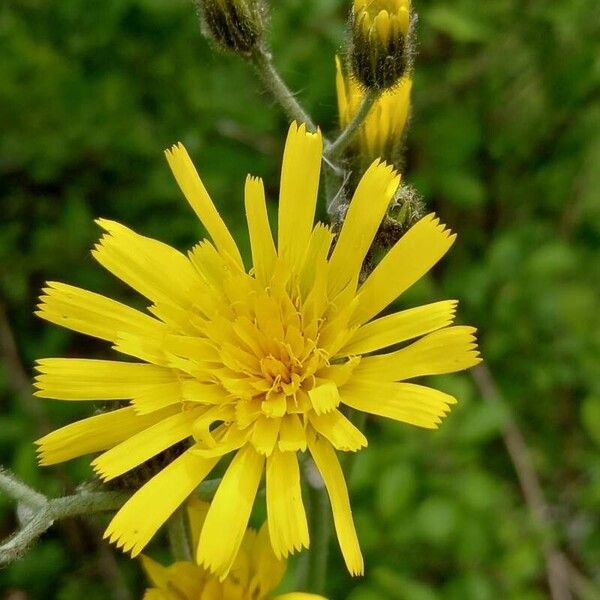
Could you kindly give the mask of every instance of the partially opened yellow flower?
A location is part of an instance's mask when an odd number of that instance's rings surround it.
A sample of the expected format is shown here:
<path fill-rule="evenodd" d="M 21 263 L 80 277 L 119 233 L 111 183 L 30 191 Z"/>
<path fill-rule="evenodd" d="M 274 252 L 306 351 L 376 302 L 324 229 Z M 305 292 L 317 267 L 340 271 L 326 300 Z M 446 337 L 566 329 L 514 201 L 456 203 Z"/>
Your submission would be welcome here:
<path fill-rule="evenodd" d="M 353 73 L 364 87 L 382 90 L 395 86 L 400 78 L 409 70 L 411 49 L 408 40 L 411 23 L 411 0 L 354 0 L 350 17 L 351 43 L 349 55 Z"/>
<path fill-rule="evenodd" d="M 125 473 L 177 443 L 191 441 L 187 449 L 133 494 L 111 521 L 105 535 L 135 557 L 159 528 L 199 485 L 225 454 L 235 453 L 216 492 L 199 537 L 197 562 L 224 578 L 236 559 L 262 477 L 265 472 L 269 537 L 276 556 L 282 557 L 309 545 L 309 531 L 302 501 L 298 453 L 308 450 L 322 476 L 331 501 L 336 532 L 347 567 L 352 574 L 363 573 L 363 562 L 353 522 L 347 490 L 336 451 L 356 451 L 368 443 L 364 435 L 344 415 L 344 406 L 428 428 L 436 428 L 456 399 L 444 393 L 405 380 L 465 369 L 479 362 L 473 327 L 451 327 L 457 302 L 447 300 L 373 319 L 444 256 L 455 239 L 431 214 L 420 221 L 392 248 L 363 283 L 358 282 L 363 261 L 399 183 L 399 176 L 384 163 L 374 162 L 360 181 L 335 244 L 333 232 L 324 224 L 313 225 L 322 157 L 322 136 L 294 123 L 290 128 L 283 159 L 276 243 L 269 225 L 262 180 L 250 177 L 246 180 L 245 203 L 254 266 L 248 273 L 235 243 L 203 185 L 184 147 L 178 144 L 166 156 L 181 189 L 210 235 L 185 255 L 160 242 L 139 235 L 119 223 L 100 219 L 104 234 L 92 254 L 101 264 L 149 300 L 148 315 L 91 292 L 59 283 L 48 283 L 37 314 L 50 321 L 108 341 L 133 362 L 58 357 L 38 361 L 37 396 L 66 400 L 130 400 L 130 405 L 71 424 L 38 440 L 41 464 L 49 465 L 91 452 L 105 451 L 92 461 L 96 471 L 106 482 Z"/>
<path fill-rule="evenodd" d="M 243 538 L 238 555 L 227 577 L 221 580 L 204 568 L 192 562 L 181 561 L 165 567 L 146 556 L 142 556 L 142 563 L 153 587 L 145 591 L 144 600 L 326 600 L 323 596 L 299 592 L 273 596 L 271 594 L 281 581 L 286 568 L 286 561 L 275 556 L 272 549 L 266 524 L 257 532 L 247 528 Z M 193 542 L 197 543 L 209 506 L 193 497 L 188 504 L 187 510 Z"/>
<path fill-rule="evenodd" d="M 395 161 L 398 147 L 402 142 L 404 130 L 408 119 L 410 108 L 410 96 L 412 85 L 411 77 L 405 76 L 400 80 L 396 86 L 384 92 L 378 97 L 359 130 L 351 147 L 353 153 L 360 157 L 365 169 L 377 158 L 391 162 Z M 336 85 L 338 105 L 338 111 L 341 129 L 347 127 L 358 111 L 365 95 L 361 87 L 353 77 L 344 73 L 340 58 L 336 56 Z"/>

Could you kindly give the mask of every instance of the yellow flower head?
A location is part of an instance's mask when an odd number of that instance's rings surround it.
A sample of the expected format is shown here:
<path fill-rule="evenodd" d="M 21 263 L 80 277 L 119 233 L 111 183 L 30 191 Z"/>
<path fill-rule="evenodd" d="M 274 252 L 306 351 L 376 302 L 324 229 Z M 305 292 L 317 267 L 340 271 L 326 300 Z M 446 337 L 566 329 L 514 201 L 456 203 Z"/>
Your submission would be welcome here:
<path fill-rule="evenodd" d="M 410 96 L 412 85 L 410 77 L 404 76 L 399 84 L 390 90 L 383 92 L 377 99 L 360 128 L 352 148 L 353 154 L 359 156 L 365 168 L 378 158 L 391 163 L 395 161 L 398 146 L 401 142 L 410 111 Z M 341 60 L 336 56 L 336 83 L 340 128 L 345 128 L 350 122 L 361 106 L 364 94 L 360 86 L 353 77 L 344 74 Z"/>
<path fill-rule="evenodd" d="M 106 482 L 125 473 L 174 445 L 189 440 L 189 447 L 137 491 L 114 517 L 104 535 L 135 557 L 158 529 L 198 486 L 225 454 L 235 453 L 215 494 L 199 537 L 197 563 L 224 578 L 236 559 L 261 479 L 265 472 L 269 538 L 277 558 L 309 546 L 309 534 L 301 494 L 298 453 L 308 450 L 322 476 L 332 504 L 336 532 L 348 569 L 354 574 L 363 573 L 363 561 L 354 528 L 346 485 L 335 451 L 356 451 L 368 444 L 363 434 L 344 416 L 345 406 L 428 428 L 436 428 L 456 399 L 433 389 L 405 381 L 415 377 L 458 371 L 479 363 L 473 327 L 451 327 L 457 302 L 444 301 L 374 319 L 445 254 L 456 238 L 432 215 L 423 218 L 398 241 L 363 283 L 358 283 L 361 266 L 401 179 L 389 165 L 375 161 L 358 185 L 335 244 L 332 230 L 314 221 L 322 155 L 322 136 L 294 123 L 290 129 L 283 157 L 276 242 L 269 226 L 262 180 L 251 177 L 246 180 L 245 205 L 254 267 L 247 272 L 237 247 L 182 145 L 167 151 L 167 159 L 180 188 L 210 235 L 185 255 L 160 242 L 137 234 L 123 225 L 107 220 L 98 220 L 105 232 L 92 253 L 98 262 L 150 301 L 145 314 L 106 297 L 61 283 L 48 283 L 41 298 L 38 314 L 49 321 L 105 340 L 132 362 L 57 357 L 38 361 L 37 396 L 65 400 L 129 400 L 131 404 L 69 425 L 38 440 L 41 464 L 57 463 L 83 454 L 102 451 L 92 465 Z M 398 349 L 398 344 L 421 338 Z"/>
<path fill-rule="evenodd" d="M 383 89 L 393 86 L 406 72 L 409 60 L 408 43 L 408 36 L 410 28 L 410 0 L 354 0 L 351 18 L 352 43 L 350 57 L 354 73 L 360 83 L 367 87 Z"/>
<path fill-rule="evenodd" d="M 143 566 L 153 587 L 145 591 L 144 600 L 295 600 L 327 600 L 321 596 L 303 593 L 290 593 L 274 597 L 270 594 L 280 583 L 286 569 L 286 561 L 278 558 L 274 555 L 270 542 L 267 528 L 265 523 L 258 532 L 248 528 L 243 537 L 238 555 L 227 577 L 221 580 L 207 570 L 193 562 L 177 562 L 166 568 L 146 556 L 142 556 Z M 188 503 L 187 509 L 193 542 L 197 543 L 209 506 L 193 497 Z"/>

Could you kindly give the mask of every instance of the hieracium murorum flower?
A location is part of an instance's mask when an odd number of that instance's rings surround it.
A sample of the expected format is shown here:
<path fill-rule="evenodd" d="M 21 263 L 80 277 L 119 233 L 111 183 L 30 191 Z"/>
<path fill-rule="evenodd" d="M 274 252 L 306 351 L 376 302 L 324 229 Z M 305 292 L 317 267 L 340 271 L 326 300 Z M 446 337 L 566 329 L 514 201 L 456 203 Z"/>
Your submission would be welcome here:
<path fill-rule="evenodd" d="M 410 27 L 410 0 L 354 0 L 351 17 L 350 62 L 354 76 L 363 87 L 382 90 L 393 86 L 409 71 L 411 50 L 409 37 Z"/>
<path fill-rule="evenodd" d="M 211 237 L 199 243 L 187 255 L 107 219 L 97 221 L 105 232 L 92 253 L 98 262 L 150 301 L 147 314 L 97 294 L 61 283 L 47 284 L 37 314 L 52 322 L 107 341 L 130 361 L 53 358 L 38 361 L 37 396 L 65 400 L 129 401 L 129 405 L 66 426 L 38 440 L 41 463 L 48 465 L 89 453 L 102 452 L 92 463 L 97 473 L 108 482 L 175 445 L 189 443 L 182 453 L 132 495 L 110 523 L 105 536 L 136 556 L 161 526 L 209 474 L 225 454 L 234 453 L 208 510 L 197 548 L 197 563 L 224 578 L 235 562 L 264 473 L 269 536 L 277 558 L 309 546 L 309 533 L 302 497 L 298 454 L 309 451 L 329 493 L 338 540 L 348 569 L 353 574 L 363 573 L 363 561 L 354 527 L 347 489 L 336 451 L 353 452 L 367 445 L 366 438 L 344 414 L 346 407 L 428 428 L 436 428 L 455 400 L 451 395 L 406 380 L 465 369 L 479 363 L 473 327 L 452 326 L 457 303 L 450 299 L 376 318 L 405 290 L 430 270 L 456 239 L 432 214 L 419 221 L 394 245 L 363 283 L 360 279 L 361 267 L 401 179 L 390 166 L 375 160 L 359 182 L 337 238 L 328 226 L 314 222 L 323 148 L 322 135 L 292 123 L 284 151 L 276 237 L 270 229 L 262 180 L 250 176 L 246 181 L 245 200 L 253 267 L 247 271 L 236 243 L 211 200 L 184 147 L 177 144 L 166 155 L 179 186 Z"/>
<path fill-rule="evenodd" d="M 365 119 L 351 145 L 350 152 L 361 161 L 364 171 L 377 157 L 392 164 L 398 157 L 398 152 L 403 140 L 403 133 L 409 116 L 410 106 L 410 96 L 412 85 L 411 78 L 405 75 L 395 87 L 382 93 L 377 99 Z M 353 76 L 344 73 L 340 58 L 336 56 L 336 83 L 339 118 L 341 128 L 345 128 L 350 123 L 360 107 L 364 98 L 364 92 Z"/>
<path fill-rule="evenodd" d="M 304 593 L 289 593 L 272 597 L 272 592 L 280 583 L 286 569 L 286 561 L 275 556 L 272 549 L 266 524 L 257 532 L 249 528 L 244 534 L 239 552 L 227 577 L 222 580 L 194 562 L 180 561 L 166 567 L 145 556 L 142 557 L 143 565 L 153 587 L 145 591 L 144 600 L 327 600 L 321 596 Z M 196 545 L 210 505 L 193 497 L 188 503 L 187 509 L 192 541 Z"/>

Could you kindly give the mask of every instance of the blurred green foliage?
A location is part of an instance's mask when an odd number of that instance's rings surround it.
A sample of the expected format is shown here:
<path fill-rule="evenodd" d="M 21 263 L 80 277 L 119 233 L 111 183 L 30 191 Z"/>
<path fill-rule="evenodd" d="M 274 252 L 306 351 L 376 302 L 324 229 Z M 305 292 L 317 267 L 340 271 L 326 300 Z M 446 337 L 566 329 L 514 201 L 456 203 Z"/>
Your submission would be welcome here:
<path fill-rule="evenodd" d="M 576 567 L 598 583 L 600 576 L 600 311 L 600 6 L 596 0 L 491 0 L 417 0 L 419 48 L 405 178 L 422 192 L 430 205 L 459 235 L 458 242 L 432 278 L 420 283 L 402 299 L 407 305 L 444 297 L 461 299 L 461 318 L 480 327 L 483 354 L 526 437 L 551 508 L 555 537 Z M 41 323 L 31 314 L 44 279 L 63 280 L 138 304 L 128 291 L 94 264 L 88 251 L 99 233 L 92 219 L 105 215 L 184 249 L 202 234 L 167 170 L 161 150 L 180 139 L 186 144 L 222 212 L 247 251 L 241 196 L 246 172 L 262 175 L 274 201 L 286 122 L 248 66 L 233 57 L 215 55 L 200 35 L 192 4 L 184 0 L 106 0 L 102 2 L 9 0 L 0 6 L 0 301 L 4 311 L 2 339 L 6 351 L 9 325 L 27 375 L 35 358 L 54 355 L 107 355 L 104 345 Z M 437 433 L 377 420 L 368 423 L 370 447 L 356 458 L 351 475 L 352 501 L 368 568 L 364 580 L 350 580 L 332 545 L 329 592 L 332 599 L 371 600 L 535 600 L 547 597 L 542 542 L 531 521 L 499 432 L 505 414 L 484 403 L 469 374 L 437 379 L 437 385 L 455 393 L 461 402 Z M 319 124 L 328 131 L 336 127 L 333 54 L 342 47 L 349 0 L 282 0 L 273 4 L 270 37 L 278 67 Z M 56 525 L 22 561 L 0 572 L 0 588 L 7 598 L 126 598 L 98 541 L 101 523 Z M 32 405 L 26 378 L 6 354 L 0 368 L 0 461 L 46 494 L 64 494 L 90 475 L 86 459 L 43 472 L 36 464 L 32 442 L 46 426 L 56 427 L 88 412 L 91 408 L 56 402 Z M 117 556 L 124 583 L 138 596 L 143 584 L 137 563 Z M 0 497 L 0 537 L 8 535 L 17 525 L 11 503 Z"/>

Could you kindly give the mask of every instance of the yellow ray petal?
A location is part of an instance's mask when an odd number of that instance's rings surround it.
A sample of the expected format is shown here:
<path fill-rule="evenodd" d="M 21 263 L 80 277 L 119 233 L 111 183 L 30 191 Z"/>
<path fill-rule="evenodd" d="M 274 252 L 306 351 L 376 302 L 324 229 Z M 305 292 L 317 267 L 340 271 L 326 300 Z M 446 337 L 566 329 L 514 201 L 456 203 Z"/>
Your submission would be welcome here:
<path fill-rule="evenodd" d="M 154 385 L 176 381 L 176 374 L 170 369 L 143 363 L 129 363 L 105 360 L 64 358 L 49 358 L 37 361 L 36 369 L 40 374 L 35 378 L 36 396 L 64 400 L 116 400 L 131 399 L 147 390 Z"/>
<path fill-rule="evenodd" d="M 219 459 L 203 459 L 193 454 L 190 449 L 177 458 L 140 488 L 125 504 L 114 517 L 105 531 L 104 536 L 134 557 L 140 553 L 160 527 L 206 477 Z"/>
<path fill-rule="evenodd" d="M 333 447 L 325 439 L 313 434 L 308 437 L 309 450 L 326 486 L 332 507 L 335 528 L 340 546 L 347 568 L 352 575 L 362 575 L 364 571 L 364 564 L 354 526 L 347 488 L 341 468 Z"/>
<path fill-rule="evenodd" d="M 152 585 L 162 588 L 166 588 L 170 580 L 169 569 L 147 556 L 142 555 L 141 558 L 142 566 Z"/>
<path fill-rule="evenodd" d="M 326 272 L 328 254 L 334 238 L 334 234 L 329 227 L 321 223 L 317 223 L 311 235 L 305 254 L 303 261 L 303 265 L 300 272 L 300 287 L 303 297 L 306 298 L 311 291 L 319 274 Z"/>
<path fill-rule="evenodd" d="M 294 121 L 290 127 L 285 147 L 281 175 L 278 226 L 278 251 L 292 266 L 296 265 L 305 253 L 313 226 L 319 183 L 323 144 L 320 131 L 313 133 L 307 132 L 305 123 L 298 126 Z"/>
<path fill-rule="evenodd" d="M 92 462 L 93 469 L 104 481 L 108 481 L 130 470 L 177 443 L 191 436 L 193 421 L 206 411 L 205 407 L 200 407 L 173 415 L 128 438 L 118 445 L 103 453 Z"/>
<path fill-rule="evenodd" d="M 425 274 L 441 259 L 451 246 L 456 237 L 430 213 L 417 223 L 397 242 L 376 267 L 359 290 L 359 305 L 352 319 L 352 324 L 362 324 L 374 317 Z"/>
<path fill-rule="evenodd" d="M 312 412 L 308 415 L 310 423 L 317 432 L 328 440 L 336 449 L 344 451 L 356 451 L 368 445 L 366 437 L 338 410 L 321 415 Z"/>
<path fill-rule="evenodd" d="M 180 405 L 185 398 L 182 389 L 182 384 L 179 380 L 167 383 L 154 385 L 144 390 L 132 398 L 132 404 L 137 414 L 141 415 L 148 414 L 168 407 L 181 408 L 173 405 Z"/>
<path fill-rule="evenodd" d="M 218 350 L 213 343 L 206 339 L 195 336 L 172 335 L 168 335 L 164 338 L 163 345 L 165 350 L 175 355 L 189 359 L 200 364 L 219 360 L 219 355 Z"/>
<path fill-rule="evenodd" d="M 198 276 L 188 258 L 170 246 L 156 240 L 139 235 L 121 224 L 103 219 L 98 219 L 97 223 L 107 232 L 96 245 L 92 253 L 99 263 L 138 292 L 154 302 L 162 302 L 188 308 L 191 301 L 190 292 L 198 283 Z"/>
<path fill-rule="evenodd" d="M 363 358 L 354 375 L 355 377 L 373 380 L 394 381 L 399 381 L 421 376 L 450 373 L 467 369 L 481 362 L 477 348 L 475 335 L 476 329 L 472 327 L 462 326 L 446 327 L 422 338 L 403 349 L 391 353 Z"/>
<path fill-rule="evenodd" d="M 281 452 L 276 448 L 267 460 L 266 477 L 266 494 L 269 532 L 272 545 L 276 558 L 287 557 L 290 553 L 309 547 L 309 537 L 308 526 L 302 498 L 298 460 L 295 452 Z"/>
<path fill-rule="evenodd" d="M 153 333 L 147 332 L 146 334 L 123 332 L 117 334 L 113 349 L 121 353 L 140 360 L 162 366 L 168 366 L 168 358 L 165 352 L 164 342 L 165 338 L 165 332 L 157 332 Z M 169 323 L 169 329 L 175 326 L 174 322 L 170 319 L 163 320 Z M 155 305 L 148 309 L 153 310 Z"/>
<path fill-rule="evenodd" d="M 253 581 L 251 585 L 251 592 L 255 594 L 258 599 L 270 597 L 270 592 L 278 586 L 284 576 L 287 564 L 287 561 L 277 559 L 273 551 L 268 529 L 268 523 L 264 522 L 254 538 L 253 543 L 249 549 L 251 563 L 250 567 L 253 573 Z"/>
<path fill-rule="evenodd" d="M 351 117 L 350 113 L 352 109 L 350 105 L 351 98 L 348 97 L 345 79 L 343 73 L 340 57 L 336 55 L 335 59 L 336 65 L 336 87 L 338 107 L 338 113 L 340 121 L 340 127 L 341 129 L 345 128 L 350 121 Z"/>
<path fill-rule="evenodd" d="M 284 452 L 289 451 L 306 451 L 306 436 L 304 428 L 297 414 L 286 414 L 281 420 L 278 446 L 280 450 Z"/>
<path fill-rule="evenodd" d="M 106 297 L 80 288 L 57 282 L 48 282 L 41 297 L 36 314 L 42 318 L 55 324 L 63 326 L 78 332 L 109 341 L 115 342 L 119 333 L 124 332 L 141 335 L 159 335 L 167 330 L 166 326 L 152 317 Z"/>
<path fill-rule="evenodd" d="M 426 428 L 437 428 L 441 421 L 450 410 L 450 406 L 456 403 L 456 398 L 435 389 L 415 384 L 373 381 L 354 379 L 341 390 L 343 403 L 357 410 L 393 419 Z"/>
<path fill-rule="evenodd" d="M 319 415 L 330 412 L 338 406 L 339 402 L 339 394 L 337 386 L 333 381 L 317 381 L 317 386 L 310 390 L 308 392 L 312 405 L 317 415 Z"/>
<path fill-rule="evenodd" d="M 336 364 L 325 367 L 316 372 L 316 376 L 322 379 L 329 380 L 335 383 L 338 388 L 348 382 L 359 363 L 362 357 L 358 356 L 352 356 L 345 362 L 340 364 Z"/>
<path fill-rule="evenodd" d="M 395 313 L 370 322 L 359 328 L 346 345 L 340 350 L 339 354 L 363 354 L 412 339 L 450 325 L 454 319 L 458 301 L 450 300 L 430 304 Z"/>
<path fill-rule="evenodd" d="M 176 409 L 171 408 L 147 416 L 138 416 L 132 406 L 97 415 L 75 422 L 48 434 L 36 441 L 41 465 L 50 465 L 66 461 L 76 457 L 110 448 L 142 430 L 171 415 Z"/>
<path fill-rule="evenodd" d="M 182 192 L 204 226 L 220 252 L 232 258 L 241 266 L 242 262 L 241 256 L 234 240 L 214 205 L 185 147 L 180 143 L 165 151 L 166 158 L 177 182 Z"/>
<path fill-rule="evenodd" d="M 351 202 L 338 239 L 330 260 L 329 277 L 329 292 L 332 297 L 341 291 L 347 285 L 357 279 L 363 262 L 390 203 L 400 183 L 400 177 L 391 166 L 375 161 L 369 168 L 360 181 Z"/>
<path fill-rule="evenodd" d="M 251 439 L 251 443 L 255 450 L 261 454 L 267 456 L 271 454 L 277 442 L 281 422 L 282 418 L 272 418 L 264 416 L 260 416 L 253 425 L 253 431 Z"/>
<path fill-rule="evenodd" d="M 225 474 L 213 499 L 202 530 L 198 547 L 197 562 L 223 578 L 227 575 L 234 561 L 243 539 L 262 474 L 264 463 L 264 457 L 257 453 L 250 445 L 245 445 L 235 456 Z"/>
<path fill-rule="evenodd" d="M 247 443 L 251 434 L 251 429 L 243 430 L 238 429 L 236 425 L 223 423 L 211 432 L 214 437 L 215 445 L 208 444 L 204 447 L 194 449 L 194 453 L 207 458 L 214 457 L 221 457 L 240 448 Z"/>
<path fill-rule="evenodd" d="M 202 501 L 196 496 L 192 495 L 189 499 L 186 506 L 190 529 L 191 540 L 192 548 L 196 548 L 199 542 L 200 534 L 207 514 L 210 507 L 210 503 Z"/>
<path fill-rule="evenodd" d="M 181 382 L 183 397 L 186 401 L 209 405 L 222 404 L 226 403 L 231 397 L 223 388 L 216 384 L 210 383 L 205 383 L 192 379 L 186 379 Z"/>
<path fill-rule="evenodd" d="M 262 179 L 248 176 L 246 180 L 245 193 L 245 207 L 250 239 L 254 271 L 258 280 L 266 287 L 272 275 L 276 259 L 276 251 L 269 223 L 264 190 Z"/>

